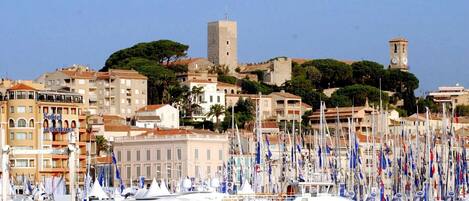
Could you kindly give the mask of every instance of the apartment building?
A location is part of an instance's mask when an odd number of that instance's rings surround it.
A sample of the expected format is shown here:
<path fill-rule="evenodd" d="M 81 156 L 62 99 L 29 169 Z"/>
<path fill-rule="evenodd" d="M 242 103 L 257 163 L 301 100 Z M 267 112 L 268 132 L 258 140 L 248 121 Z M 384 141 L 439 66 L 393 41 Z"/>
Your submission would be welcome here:
<path fill-rule="evenodd" d="M 86 132 L 85 116 L 83 114 L 83 96 L 77 93 L 56 91 L 54 90 L 39 90 L 31 86 L 22 83 L 18 83 L 4 90 L 6 95 L 0 97 L 0 118 L 2 135 L 5 135 L 5 144 L 16 150 L 37 150 L 66 149 L 72 136 L 76 136 L 75 139 L 80 150 L 80 154 L 77 158 L 78 170 L 78 184 L 83 185 L 86 163 L 86 152 L 94 153 L 95 146 L 94 140 L 90 134 Z M 11 169 L 10 174 L 16 181 L 21 181 L 22 177 L 28 177 L 34 184 L 54 176 L 65 176 L 67 185 L 69 173 L 68 163 L 69 155 L 47 154 L 36 155 L 30 154 L 16 154 L 10 156 L 10 165 Z M 23 185 L 19 183 L 14 183 L 17 185 Z"/>
<path fill-rule="evenodd" d="M 292 120 L 299 122 L 301 121 L 301 116 L 306 112 L 301 110 L 302 106 L 302 102 L 301 97 L 284 91 L 283 89 L 282 91 L 269 94 L 272 98 L 272 109 L 274 117 L 279 121 L 294 121 Z"/>
<path fill-rule="evenodd" d="M 438 91 L 430 92 L 428 96 L 432 97 L 433 101 L 439 104 L 445 103 L 450 104 L 454 104 L 455 106 L 460 105 L 469 105 L 469 90 L 464 88 L 464 87 L 458 84 L 455 86 L 444 86 L 438 87 Z"/>
<path fill-rule="evenodd" d="M 57 69 L 55 72 L 47 73 L 40 76 L 37 81 L 44 84 L 46 88 L 54 90 L 68 91 L 82 95 L 83 99 L 83 106 L 86 112 L 91 115 L 98 114 L 106 114 L 121 115 L 128 118 L 133 115 L 136 110 L 146 105 L 147 97 L 147 78 L 136 71 L 132 70 L 121 70 L 111 69 L 107 72 L 98 72 L 93 70 L 88 67 L 78 65 L 74 65 L 70 67 Z"/>
<path fill-rule="evenodd" d="M 175 129 L 179 129 L 179 110 L 176 108 L 168 104 L 159 104 L 157 105 L 148 105 L 137 110 L 135 118 L 136 122 L 135 125 L 140 128 L 154 128 Z"/>
<path fill-rule="evenodd" d="M 262 96 L 255 94 L 226 94 L 225 100 L 227 108 L 237 104 L 236 103 L 241 99 L 244 100 L 249 99 L 253 101 L 255 103 L 259 103 L 260 100 L 261 120 L 271 119 L 273 118 L 273 114 L 272 105 L 273 107 L 272 100 L 272 96 L 268 95 L 260 95 Z"/>
<path fill-rule="evenodd" d="M 79 65 L 71 65 L 73 66 L 58 69 L 54 72 L 46 73 L 39 77 L 38 81 L 44 84 L 45 88 L 56 90 L 62 90 L 80 94 L 83 98 L 83 106 L 88 113 L 92 115 L 98 113 L 97 95 L 97 91 L 96 80 L 97 72 L 92 70 L 88 67 Z"/>
<path fill-rule="evenodd" d="M 144 135 L 115 138 L 113 144 L 114 152 L 117 158 L 117 165 L 121 170 L 123 179 L 127 186 L 132 178 L 135 181 L 140 176 L 144 176 L 148 182 L 153 178 L 167 180 L 170 185 L 175 185 L 182 178 L 186 177 L 207 179 L 216 177 L 222 175 L 224 161 L 227 160 L 229 147 L 227 135 L 220 134 L 206 130 L 178 130 L 180 129 L 164 130 L 156 129 Z"/>

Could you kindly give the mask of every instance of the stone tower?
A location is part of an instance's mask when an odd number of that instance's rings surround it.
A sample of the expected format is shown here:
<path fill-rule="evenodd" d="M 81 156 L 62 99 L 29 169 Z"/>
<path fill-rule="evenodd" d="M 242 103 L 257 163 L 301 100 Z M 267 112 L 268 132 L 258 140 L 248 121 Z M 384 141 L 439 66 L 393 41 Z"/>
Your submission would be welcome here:
<path fill-rule="evenodd" d="M 208 60 L 217 65 L 225 65 L 229 67 L 229 73 L 234 75 L 235 70 L 238 66 L 237 55 L 237 23 L 234 21 L 223 20 L 221 21 L 209 22 L 208 25 L 207 46 L 208 44 L 207 53 Z"/>
<path fill-rule="evenodd" d="M 394 38 L 389 41 L 390 53 L 390 63 L 389 68 L 394 69 L 398 69 L 404 71 L 408 71 L 408 41 L 404 38 Z"/>

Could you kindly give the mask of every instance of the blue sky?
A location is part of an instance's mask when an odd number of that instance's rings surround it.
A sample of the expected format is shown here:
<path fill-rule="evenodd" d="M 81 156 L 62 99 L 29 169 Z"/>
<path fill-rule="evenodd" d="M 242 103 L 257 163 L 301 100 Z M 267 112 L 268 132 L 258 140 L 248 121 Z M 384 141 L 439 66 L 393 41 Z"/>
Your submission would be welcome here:
<path fill-rule="evenodd" d="M 15 79 L 34 79 L 43 72 L 73 64 L 84 64 L 96 69 L 101 68 L 109 55 L 115 51 L 140 42 L 164 39 L 170 39 L 190 45 L 189 57 L 206 57 L 206 22 L 223 19 L 227 12 L 229 19 L 238 21 L 238 56 L 240 62 L 252 62 L 261 61 L 277 56 L 286 56 L 300 58 L 332 58 L 348 60 L 374 60 L 387 66 L 389 62 L 388 39 L 398 36 L 406 37 L 409 41 L 409 63 L 411 70 L 420 80 L 420 87 L 416 92 L 420 94 L 441 85 L 447 85 L 459 83 L 469 88 L 469 11 L 469 1 L 403 0 L 323 0 L 279 1 L 275 0 L 253 1 L 202 0 L 192 1 L 173 0 L 169 1 L 130 0 L 36 1 L 0 1 L 0 76 Z"/>

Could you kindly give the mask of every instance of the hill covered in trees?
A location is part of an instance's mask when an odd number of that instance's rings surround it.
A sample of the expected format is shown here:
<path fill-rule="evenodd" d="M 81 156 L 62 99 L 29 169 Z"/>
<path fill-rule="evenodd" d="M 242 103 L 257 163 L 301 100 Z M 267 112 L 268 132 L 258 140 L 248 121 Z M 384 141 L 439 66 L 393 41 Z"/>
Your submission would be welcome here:
<path fill-rule="evenodd" d="M 382 91 L 391 91 L 393 95 L 383 92 L 381 96 L 384 104 L 396 104 L 399 99 L 404 100 L 404 104 L 400 110 L 404 114 L 413 114 L 416 110 L 416 99 L 414 93 L 419 84 L 418 79 L 411 73 L 388 69 L 378 63 L 371 61 L 360 61 L 349 64 L 333 59 L 315 59 L 300 64 L 292 62 L 292 79 L 279 87 L 253 81 L 246 78 L 240 79 L 228 75 L 222 70 L 217 70 L 213 72 L 218 73 L 219 81 L 241 85 L 243 93 L 259 93 L 268 94 L 275 91 L 283 90 L 302 97 L 302 101 L 318 109 L 320 101 L 325 101 L 329 107 L 341 106 L 364 105 L 367 97 L 371 105 L 379 103 L 380 93 L 380 82 Z M 170 40 L 159 40 L 139 44 L 117 51 L 110 55 L 101 71 L 105 71 L 111 68 L 118 69 L 134 69 L 148 77 L 148 104 L 167 103 L 171 104 L 184 102 L 190 94 L 190 90 L 179 84 L 176 79 L 176 72 L 187 72 L 187 66 L 167 66 L 170 62 L 186 56 L 189 46 Z M 323 90 L 330 88 L 340 88 L 329 97 L 323 94 Z"/>

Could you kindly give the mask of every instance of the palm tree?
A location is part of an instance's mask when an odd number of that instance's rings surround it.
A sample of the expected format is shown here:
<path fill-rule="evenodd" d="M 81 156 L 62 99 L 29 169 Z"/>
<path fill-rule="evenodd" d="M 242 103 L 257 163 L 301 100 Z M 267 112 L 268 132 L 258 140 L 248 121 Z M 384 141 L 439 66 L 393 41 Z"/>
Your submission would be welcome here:
<path fill-rule="evenodd" d="M 215 104 L 210 107 L 210 111 L 206 114 L 208 118 L 213 117 L 217 118 L 216 119 L 216 125 L 215 130 L 217 130 L 220 122 L 219 117 L 225 113 L 225 109 L 224 106 L 219 104 Z"/>
<path fill-rule="evenodd" d="M 105 136 L 96 136 L 96 153 L 99 157 L 101 151 L 103 151 L 108 152 L 110 148 L 108 142 L 104 137 Z"/>

